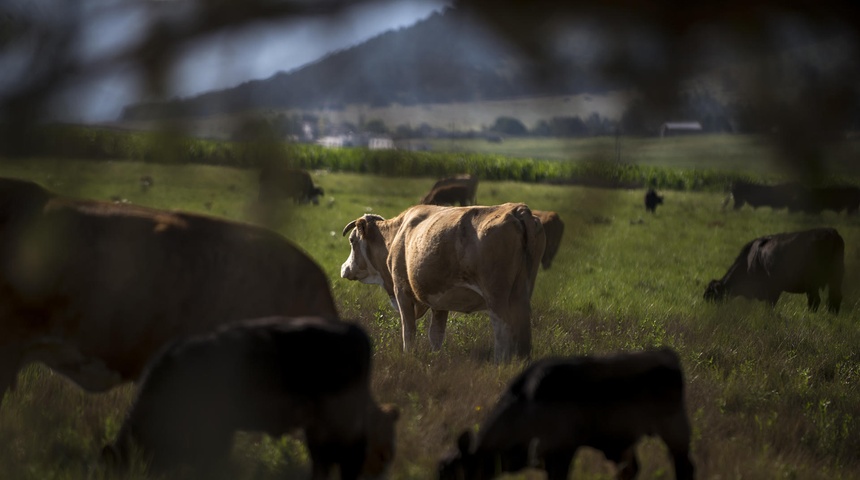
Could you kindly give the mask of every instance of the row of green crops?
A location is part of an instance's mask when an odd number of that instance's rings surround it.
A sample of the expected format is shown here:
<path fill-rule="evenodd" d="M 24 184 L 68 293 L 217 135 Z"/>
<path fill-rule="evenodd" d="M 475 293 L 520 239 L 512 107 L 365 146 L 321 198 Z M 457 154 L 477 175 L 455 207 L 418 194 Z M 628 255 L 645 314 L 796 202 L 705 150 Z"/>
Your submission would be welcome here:
<path fill-rule="evenodd" d="M 698 191 L 724 191 L 732 181 L 740 179 L 770 182 L 778 179 L 706 168 L 686 169 L 592 160 L 559 161 L 509 157 L 498 154 L 421 152 L 356 148 L 327 149 L 319 146 L 260 140 L 241 142 L 232 142 L 201 139 L 170 132 L 137 132 L 114 129 L 59 125 L 54 125 L 30 134 L 25 143 L 27 155 L 35 156 L 104 160 L 127 160 L 169 164 L 194 163 L 249 168 L 254 168 L 271 161 L 288 163 L 297 168 L 376 174 L 390 176 L 418 176 L 435 177 L 466 172 L 488 180 L 509 180 L 525 182 L 563 183 L 611 187 L 639 188 L 649 186 L 660 189 Z"/>

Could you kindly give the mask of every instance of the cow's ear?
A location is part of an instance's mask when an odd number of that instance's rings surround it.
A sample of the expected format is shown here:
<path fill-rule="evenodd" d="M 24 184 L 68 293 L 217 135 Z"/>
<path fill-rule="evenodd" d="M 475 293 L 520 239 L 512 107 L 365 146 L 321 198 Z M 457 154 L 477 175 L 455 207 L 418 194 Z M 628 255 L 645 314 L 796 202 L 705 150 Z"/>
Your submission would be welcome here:
<path fill-rule="evenodd" d="M 359 218 L 355 223 L 355 227 L 358 232 L 360 238 L 365 238 L 367 234 L 368 228 L 368 222 L 363 218 Z"/>
<path fill-rule="evenodd" d="M 375 230 L 372 226 L 372 222 L 368 219 L 363 217 L 356 221 L 356 229 L 358 230 L 360 238 L 366 239 L 370 241 L 373 241 L 375 237 Z"/>
<path fill-rule="evenodd" d="M 458 437 L 457 444 L 459 450 L 462 455 L 467 455 L 471 451 L 473 440 L 473 435 L 471 430 L 466 430 Z"/>

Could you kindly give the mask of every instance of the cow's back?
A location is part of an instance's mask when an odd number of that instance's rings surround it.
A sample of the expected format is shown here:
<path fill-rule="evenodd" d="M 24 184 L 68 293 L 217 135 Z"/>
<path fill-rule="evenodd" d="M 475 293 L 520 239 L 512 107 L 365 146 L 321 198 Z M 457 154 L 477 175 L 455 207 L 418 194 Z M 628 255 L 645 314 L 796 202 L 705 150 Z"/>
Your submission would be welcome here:
<path fill-rule="evenodd" d="M 764 275 L 786 292 L 803 293 L 814 287 L 825 284 L 833 273 L 842 273 L 844 266 L 844 240 L 834 228 L 818 228 L 804 231 L 772 235 L 756 239 L 748 256 L 748 267 L 751 274 L 759 276 Z"/>

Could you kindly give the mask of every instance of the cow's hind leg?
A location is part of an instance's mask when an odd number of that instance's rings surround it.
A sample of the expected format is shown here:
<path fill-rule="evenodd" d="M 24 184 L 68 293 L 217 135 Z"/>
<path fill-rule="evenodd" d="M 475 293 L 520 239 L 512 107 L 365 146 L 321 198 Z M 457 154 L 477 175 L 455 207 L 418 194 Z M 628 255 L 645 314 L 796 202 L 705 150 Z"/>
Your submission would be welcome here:
<path fill-rule="evenodd" d="M 691 433 L 690 425 L 685 413 L 682 411 L 672 417 L 665 419 L 657 434 L 664 441 L 673 460 L 675 471 L 675 478 L 678 480 L 693 480 L 695 469 L 689 455 L 689 449 Z"/>
<path fill-rule="evenodd" d="M 507 318 L 499 315 L 494 312 L 490 312 L 491 322 L 494 330 L 495 348 L 495 362 L 502 362 L 509 361 L 515 356 L 526 358 L 530 357 L 531 347 L 531 333 L 530 320 L 528 316 L 507 316 Z"/>
<path fill-rule="evenodd" d="M 434 350 L 440 350 L 444 341 L 447 322 L 449 311 L 443 311 L 431 310 L 429 330 L 429 335 L 431 347 Z"/>
<path fill-rule="evenodd" d="M 841 290 L 843 277 L 843 272 L 841 270 L 833 275 L 828 284 L 828 309 L 831 313 L 838 314 L 840 309 L 842 298 L 842 294 Z"/>
<path fill-rule="evenodd" d="M 548 480 L 567 480 L 569 473 L 570 466 L 575 452 L 569 451 L 561 451 L 546 454 L 544 461 Z"/>
<path fill-rule="evenodd" d="M 0 347 L 0 401 L 1 403 L 6 392 L 15 389 L 18 372 L 21 366 L 21 350 L 8 346 Z"/>
<path fill-rule="evenodd" d="M 821 301 L 819 293 L 817 287 L 816 288 L 807 292 L 808 307 L 811 311 L 816 312 L 820 305 Z"/>

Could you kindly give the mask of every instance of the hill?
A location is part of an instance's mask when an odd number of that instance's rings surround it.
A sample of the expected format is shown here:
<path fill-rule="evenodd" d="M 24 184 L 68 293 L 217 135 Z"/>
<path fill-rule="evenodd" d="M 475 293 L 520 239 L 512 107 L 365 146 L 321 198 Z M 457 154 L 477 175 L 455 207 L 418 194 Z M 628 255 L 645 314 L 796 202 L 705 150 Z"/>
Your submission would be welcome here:
<path fill-rule="evenodd" d="M 603 81 L 586 68 L 587 62 L 568 62 L 550 72 L 502 43 L 467 15 L 454 9 L 448 9 L 410 27 L 384 33 L 357 46 L 330 54 L 316 62 L 290 72 L 281 72 L 267 79 L 251 81 L 229 89 L 211 92 L 194 97 L 166 102 L 136 104 L 124 108 L 122 121 L 228 114 L 257 109 L 314 108 L 338 109 L 350 104 L 365 104 L 378 108 L 395 104 L 406 106 L 434 103 L 463 102 L 582 93 L 601 94 L 624 86 Z"/>

